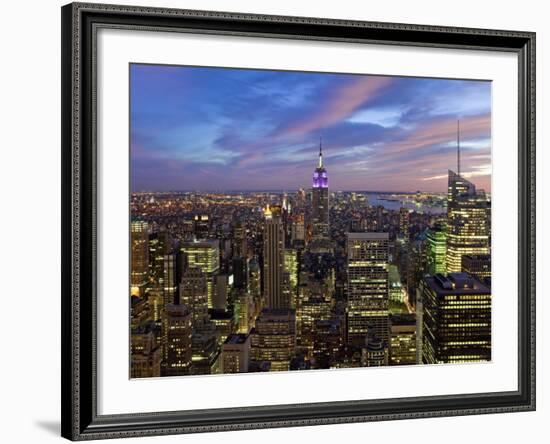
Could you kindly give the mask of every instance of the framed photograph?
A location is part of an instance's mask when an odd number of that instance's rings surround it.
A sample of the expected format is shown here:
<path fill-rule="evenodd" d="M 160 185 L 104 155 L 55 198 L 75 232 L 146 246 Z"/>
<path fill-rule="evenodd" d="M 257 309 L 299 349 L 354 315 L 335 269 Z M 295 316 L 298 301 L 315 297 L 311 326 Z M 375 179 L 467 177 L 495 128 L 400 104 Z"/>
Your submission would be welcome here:
<path fill-rule="evenodd" d="M 75 3 L 62 7 L 62 436 L 78 440 L 535 410 L 535 34 L 525 32 Z"/>

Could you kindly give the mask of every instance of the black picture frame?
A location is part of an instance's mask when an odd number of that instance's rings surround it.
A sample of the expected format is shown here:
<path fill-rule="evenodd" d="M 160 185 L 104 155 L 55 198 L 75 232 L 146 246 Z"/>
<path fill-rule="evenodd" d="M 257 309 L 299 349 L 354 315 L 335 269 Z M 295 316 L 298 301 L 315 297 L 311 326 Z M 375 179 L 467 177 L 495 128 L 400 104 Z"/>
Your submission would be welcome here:
<path fill-rule="evenodd" d="M 314 18 L 275 16 L 79 3 L 73 3 L 62 7 L 62 79 L 62 368 L 62 436 L 71 440 L 93 439 L 308 425 L 526 411 L 535 409 L 535 33 L 526 32 L 461 28 Z M 110 415 L 97 415 L 96 346 L 96 181 L 97 175 L 95 126 L 96 122 L 95 47 L 96 32 L 100 27 L 222 34 L 362 43 L 368 43 L 510 52 L 517 55 L 519 70 L 519 137 L 518 142 L 519 174 L 519 252 L 518 387 L 516 391 L 336 402 Z"/>

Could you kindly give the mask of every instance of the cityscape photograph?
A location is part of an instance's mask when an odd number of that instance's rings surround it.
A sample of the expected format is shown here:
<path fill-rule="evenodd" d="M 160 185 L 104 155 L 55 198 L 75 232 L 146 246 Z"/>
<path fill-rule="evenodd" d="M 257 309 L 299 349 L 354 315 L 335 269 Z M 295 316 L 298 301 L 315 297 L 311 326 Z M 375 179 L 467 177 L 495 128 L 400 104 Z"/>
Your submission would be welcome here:
<path fill-rule="evenodd" d="M 130 199 L 129 354 L 131 378 L 438 364 L 482 363 L 491 361 L 491 85 L 490 81 L 231 68 L 130 64 Z"/>

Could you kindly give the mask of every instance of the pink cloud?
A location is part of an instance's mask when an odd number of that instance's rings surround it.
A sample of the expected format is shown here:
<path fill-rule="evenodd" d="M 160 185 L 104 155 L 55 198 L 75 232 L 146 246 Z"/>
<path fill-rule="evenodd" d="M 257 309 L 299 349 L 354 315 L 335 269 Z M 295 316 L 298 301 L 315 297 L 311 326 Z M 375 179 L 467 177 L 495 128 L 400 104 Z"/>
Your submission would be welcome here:
<path fill-rule="evenodd" d="M 457 129 L 457 119 L 445 119 L 422 126 L 413 131 L 404 139 L 393 143 L 390 152 L 393 154 L 408 151 L 415 148 L 446 143 L 456 139 Z M 489 114 L 464 118 L 460 120 L 460 133 L 462 138 L 470 138 L 481 137 L 489 135 L 491 130 L 491 118 Z"/>
<path fill-rule="evenodd" d="M 361 106 L 376 96 L 394 80 L 388 77 L 377 77 L 369 76 L 367 77 L 359 77 L 339 88 L 331 94 L 326 102 L 319 104 L 319 110 L 308 118 L 282 129 L 278 136 L 301 135 L 326 127 L 339 122 L 348 117 Z"/>

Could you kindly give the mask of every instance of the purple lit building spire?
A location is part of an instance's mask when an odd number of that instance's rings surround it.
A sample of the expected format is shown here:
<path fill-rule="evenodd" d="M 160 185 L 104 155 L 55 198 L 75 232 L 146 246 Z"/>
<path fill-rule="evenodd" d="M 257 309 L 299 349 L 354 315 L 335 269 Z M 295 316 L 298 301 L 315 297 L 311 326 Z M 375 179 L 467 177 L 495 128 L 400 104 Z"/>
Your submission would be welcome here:
<path fill-rule="evenodd" d="M 322 142 L 320 138 L 319 151 L 319 161 L 318 166 L 315 170 L 313 174 L 313 179 L 312 188 L 328 188 L 328 179 L 327 172 L 323 165 Z"/>
<path fill-rule="evenodd" d="M 318 240 L 329 239 L 329 201 L 328 178 L 327 172 L 323 164 L 322 142 L 320 138 L 319 151 L 319 163 L 313 174 L 312 197 L 312 211 L 311 209 L 313 238 Z"/>

